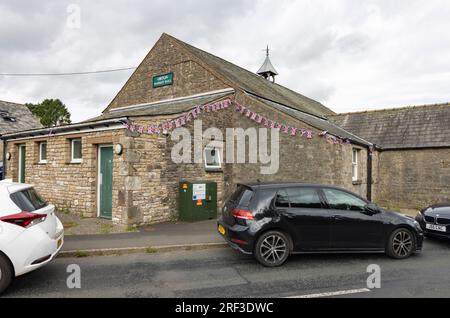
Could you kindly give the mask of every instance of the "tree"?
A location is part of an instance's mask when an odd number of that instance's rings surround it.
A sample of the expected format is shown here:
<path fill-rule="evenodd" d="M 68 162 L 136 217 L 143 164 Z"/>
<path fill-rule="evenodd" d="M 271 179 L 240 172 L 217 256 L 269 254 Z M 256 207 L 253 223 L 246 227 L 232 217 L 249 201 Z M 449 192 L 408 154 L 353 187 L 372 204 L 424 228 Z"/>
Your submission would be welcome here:
<path fill-rule="evenodd" d="M 50 127 L 67 124 L 71 124 L 71 115 L 66 106 L 58 99 L 46 99 L 38 104 L 27 103 L 25 104 L 30 110 L 33 114 L 40 118 L 41 124 L 46 127 Z"/>

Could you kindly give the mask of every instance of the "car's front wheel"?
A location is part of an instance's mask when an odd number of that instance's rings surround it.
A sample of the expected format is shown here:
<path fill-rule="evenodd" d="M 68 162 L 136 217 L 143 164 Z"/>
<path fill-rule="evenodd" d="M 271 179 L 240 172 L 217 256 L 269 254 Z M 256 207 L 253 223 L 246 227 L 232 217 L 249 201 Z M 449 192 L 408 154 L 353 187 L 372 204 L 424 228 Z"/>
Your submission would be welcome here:
<path fill-rule="evenodd" d="M 404 228 L 395 229 L 391 234 L 389 238 L 388 243 L 386 250 L 387 255 L 393 258 L 399 259 L 403 259 L 407 258 L 413 254 L 416 248 L 415 245 L 415 238 L 413 234 L 409 229 Z"/>
<path fill-rule="evenodd" d="M 5 256 L 0 253 L 0 293 L 1 295 L 5 289 L 9 286 L 12 281 L 13 277 L 13 272 L 10 264 L 8 260 Z"/>
<path fill-rule="evenodd" d="M 290 241 L 286 234 L 279 231 L 268 231 L 260 236 L 256 244 L 254 254 L 257 260 L 263 265 L 269 267 L 274 267 L 282 265 L 286 261 L 289 256 L 291 248 L 290 247 Z"/>

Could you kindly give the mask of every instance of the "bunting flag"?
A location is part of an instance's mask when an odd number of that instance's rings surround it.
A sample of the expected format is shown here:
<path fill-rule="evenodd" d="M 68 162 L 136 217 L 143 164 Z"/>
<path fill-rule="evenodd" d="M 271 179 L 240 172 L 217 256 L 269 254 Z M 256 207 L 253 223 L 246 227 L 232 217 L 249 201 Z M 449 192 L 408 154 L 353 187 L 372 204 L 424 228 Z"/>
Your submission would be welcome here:
<path fill-rule="evenodd" d="M 308 139 L 312 139 L 314 135 L 313 131 L 306 129 L 293 127 L 285 124 L 274 121 L 262 115 L 257 113 L 235 101 L 234 103 L 236 112 L 237 112 L 261 125 L 262 125 L 268 128 L 275 129 L 279 130 L 281 133 L 293 136 L 299 135 Z"/>
<path fill-rule="evenodd" d="M 234 104 L 236 112 L 262 126 L 272 129 L 276 129 L 284 134 L 292 136 L 300 136 L 310 140 L 315 136 L 322 137 L 327 143 L 335 145 L 351 144 L 350 140 L 346 138 L 340 138 L 325 131 L 316 134 L 312 130 L 303 128 L 293 127 L 289 125 L 272 120 L 246 107 L 235 101 L 233 102 L 229 99 L 205 105 L 197 106 L 175 119 L 158 124 L 153 124 L 146 127 L 142 125 L 130 122 L 123 123 L 124 127 L 128 130 L 132 132 L 144 133 L 152 135 L 157 134 L 166 133 L 176 128 L 182 127 L 199 118 L 200 115 L 205 112 L 207 113 L 216 112 L 227 109 L 231 106 L 232 102 Z M 369 150 L 371 154 L 374 151 L 374 147 L 370 145 Z"/>
<path fill-rule="evenodd" d="M 197 106 L 181 116 L 175 119 L 158 124 L 150 125 L 146 127 L 135 123 L 123 123 L 124 128 L 132 132 L 137 132 L 141 134 L 148 134 L 152 135 L 170 131 L 176 128 L 182 127 L 186 125 L 192 121 L 198 118 L 201 113 L 206 112 L 217 112 L 229 108 L 231 104 L 231 99 L 225 100 L 214 103 L 200 106 Z"/>

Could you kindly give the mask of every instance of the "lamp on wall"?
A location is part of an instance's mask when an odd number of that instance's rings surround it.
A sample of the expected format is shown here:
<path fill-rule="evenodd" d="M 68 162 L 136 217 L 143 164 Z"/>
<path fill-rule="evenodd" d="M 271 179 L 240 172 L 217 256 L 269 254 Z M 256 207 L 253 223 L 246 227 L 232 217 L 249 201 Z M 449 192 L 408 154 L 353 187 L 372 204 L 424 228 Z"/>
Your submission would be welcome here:
<path fill-rule="evenodd" d="M 123 152 L 123 145 L 119 143 L 115 145 L 114 150 L 117 155 L 121 155 Z"/>
<path fill-rule="evenodd" d="M 11 154 L 12 153 L 8 152 L 6 154 L 6 159 L 9 161 L 11 158 Z"/>

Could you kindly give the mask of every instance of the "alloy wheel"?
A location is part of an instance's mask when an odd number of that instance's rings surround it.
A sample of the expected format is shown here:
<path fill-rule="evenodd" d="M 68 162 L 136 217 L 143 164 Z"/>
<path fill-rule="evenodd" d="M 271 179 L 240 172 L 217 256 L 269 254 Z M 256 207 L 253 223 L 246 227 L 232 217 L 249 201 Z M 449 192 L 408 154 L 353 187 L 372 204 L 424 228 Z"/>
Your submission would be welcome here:
<path fill-rule="evenodd" d="M 262 257 L 266 262 L 274 264 L 282 260 L 285 256 L 287 252 L 287 245 L 283 237 L 274 234 L 266 237 L 263 241 L 260 247 L 260 253 Z"/>
<path fill-rule="evenodd" d="M 402 230 L 397 233 L 396 234 L 393 239 L 393 251 L 400 257 L 404 257 L 408 255 L 411 251 L 413 246 L 413 241 L 410 233 L 407 231 Z"/>

